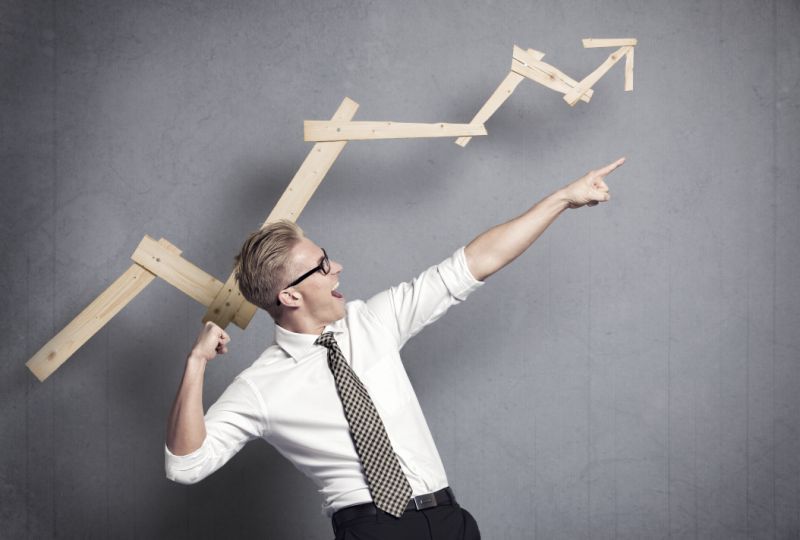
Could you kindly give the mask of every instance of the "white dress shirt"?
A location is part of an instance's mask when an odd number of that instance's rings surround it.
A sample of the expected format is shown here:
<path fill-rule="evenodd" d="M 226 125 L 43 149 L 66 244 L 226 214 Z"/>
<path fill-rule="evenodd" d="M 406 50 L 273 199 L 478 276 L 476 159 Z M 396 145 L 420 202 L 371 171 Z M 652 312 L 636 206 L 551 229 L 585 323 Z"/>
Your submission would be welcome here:
<path fill-rule="evenodd" d="M 318 335 L 293 333 L 276 325 L 275 340 L 251 366 L 238 375 L 205 415 L 206 437 L 201 448 L 185 456 L 174 456 L 165 445 L 167 478 L 180 483 L 196 483 L 217 470 L 250 440 L 261 436 L 317 485 L 324 499 L 323 512 L 330 516 L 340 508 L 372 501 L 360 460 L 355 449 L 334 380 L 327 363 L 327 349 L 313 344 Z M 449 307 L 462 301 L 481 284 L 468 270 L 463 247 L 449 258 L 426 270 L 413 280 L 377 294 L 366 302 L 358 301 L 347 302 L 345 317 L 327 326 L 324 331 L 332 331 L 347 361 L 366 387 L 380 415 L 403 470 L 415 496 L 436 491 L 448 485 L 444 468 L 416 396 L 400 358 L 399 351 L 408 339 L 444 314 Z"/>

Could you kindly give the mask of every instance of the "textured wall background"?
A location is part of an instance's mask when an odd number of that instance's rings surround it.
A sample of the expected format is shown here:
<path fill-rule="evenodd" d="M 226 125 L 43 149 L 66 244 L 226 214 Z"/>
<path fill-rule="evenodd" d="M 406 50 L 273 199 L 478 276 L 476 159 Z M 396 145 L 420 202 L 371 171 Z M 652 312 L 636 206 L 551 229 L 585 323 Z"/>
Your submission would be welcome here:
<path fill-rule="evenodd" d="M 165 419 L 204 308 L 158 279 L 43 384 L 26 370 L 24 362 L 130 265 L 129 257 L 144 234 L 173 241 L 188 259 L 224 281 L 243 237 L 260 225 L 311 147 L 302 141 L 302 120 L 329 118 L 345 95 L 362 104 L 355 119 L 468 122 L 509 70 L 512 43 L 544 50 L 548 61 L 578 79 L 591 72 L 610 51 L 581 49 L 580 37 L 638 37 L 634 93 L 624 93 L 622 63 L 596 84 L 593 102 L 570 108 L 550 90 L 526 81 L 487 124 L 489 135 L 463 149 L 444 139 L 350 143 L 298 221 L 307 233 L 345 265 L 341 288 L 349 298 L 366 297 L 439 261 L 489 226 L 511 217 L 586 170 L 625 154 L 629 160 L 609 181 L 614 199 L 598 208 L 566 212 L 530 251 L 406 347 L 404 357 L 457 495 L 491 538 L 788 538 L 800 535 L 800 216 L 799 4 L 791 0 L 756 1 L 324 2 L 207 1 L 73 2 L 5 0 L 0 7 L 3 339 L 0 372 L 0 527 L 7 538 L 330 538 L 313 485 L 263 442 L 252 442 L 223 469 L 196 486 L 180 486 L 164 479 L 162 450 Z M 272 341 L 272 325 L 262 311 L 245 332 L 231 326 L 231 352 L 207 372 L 206 405 Z"/>

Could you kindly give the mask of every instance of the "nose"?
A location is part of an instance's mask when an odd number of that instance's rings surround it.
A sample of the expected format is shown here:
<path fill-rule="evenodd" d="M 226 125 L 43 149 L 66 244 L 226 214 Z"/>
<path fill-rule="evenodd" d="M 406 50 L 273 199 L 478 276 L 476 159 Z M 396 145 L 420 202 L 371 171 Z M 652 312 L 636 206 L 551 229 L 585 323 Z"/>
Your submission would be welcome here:
<path fill-rule="evenodd" d="M 330 273 L 335 275 L 340 273 L 343 269 L 343 267 L 338 261 L 332 260 L 331 261 L 331 271 Z"/>

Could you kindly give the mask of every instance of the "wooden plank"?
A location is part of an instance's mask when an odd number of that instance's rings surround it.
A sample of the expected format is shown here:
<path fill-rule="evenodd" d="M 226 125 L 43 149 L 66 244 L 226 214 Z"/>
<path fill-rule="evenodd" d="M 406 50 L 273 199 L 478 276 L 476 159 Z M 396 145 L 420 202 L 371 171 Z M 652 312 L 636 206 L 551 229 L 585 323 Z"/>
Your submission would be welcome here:
<path fill-rule="evenodd" d="M 633 38 L 600 39 L 594 38 L 584 38 L 582 41 L 584 48 L 595 48 L 612 47 L 633 46 L 637 46 L 637 39 Z"/>
<path fill-rule="evenodd" d="M 151 237 L 145 235 L 131 257 L 136 263 L 180 290 L 204 306 L 209 306 L 217 295 L 223 283 L 179 255 L 176 255 L 165 249 Z"/>
<path fill-rule="evenodd" d="M 484 125 L 437 123 L 406 123 L 387 121 L 370 121 L 352 122 L 330 121 L 317 121 L 305 120 L 304 125 L 304 140 L 309 141 L 373 140 L 385 139 L 472 136 L 487 135 Z"/>
<path fill-rule="evenodd" d="M 253 304 L 243 299 L 242 296 L 242 301 L 239 307 L 234 314 L 232 321 L 235 325 L 245 330 L 258 308 Z"/>
<path fill-rule="evenodd" d="M 634 58 L 634 48 L 630 48 L 630 49 L 626 55 L 625 76 L 625 91 L 633 91 L 633 80 Z"/>
<path fill-rule="evenodd" d="M 550 89 L 563 94 L 570 92 L 574 88 L 562 80 L 553 75 L 530 65 L 514 60 L 512 64 L 512 71 L 521 75 Z M 593 91 L 589 89 L 580 97 L 580 101 L 589 102 Z"/>
<path fill-rule="evenodd" d="M 525 50 L 528 54 L 528 55 L 536 59 L 537 60 L 542 60 L 542 59 L 545 55 L 545 53 L 531 48 L 529 48 Z"/>
<path fill-rule="evenodd" d="M 26 365 L 39 381 L 44 381 L 149 284 L 157 277 L 138 264 L 134 264 L 109 286 L 76 317 L 29 359 Z M 162 238 L 158 243 L 166 250 L 174 255 L 179 255 L 182 251 Z"/>
<path fill-rule="evenodd" d="M 521 76 L 512 70 L 506 77 L 471 121 L 470 124 L 484 124 L 510 96 L 522 80 Z M 530 48 L 526 50 L 530 57 L 541 60 L 545 55 L 543 52 Z M 472 137 L 466 136 L 457 138 L 455 142 L 460 146 L 464 147 L 468 144 Z M 513 50 L 520 49 L 518 46 L 514 45 Z"/>
<path fill-rule="evenodd" d="M 625 55 L 632 47 L 625 46 L 612 53 L 602 64 L 586 77 L 574 88 L 564 95 L 563 99 L 571 106 L 575 105 L 582 94 L 589 89 Z"/>
<path fill-rule="evenodd" d="M 576 86 L 579 83 L 555 67 L 543 61 L 541 57 L 533 56 L 529 54 L 532 50 L 528 48 L 528 51 L 519 51 L 517 55 L 516 59 L 527 64 L 532 68 L 540 71 L 547 75 L 549 79 L 561 81 L 566 89 L 563 93 Z M 589 88 L 581 97 L 581 101 L 589 102 L 594 91 Z"/>
<path fill-rule="evenodd" d="M 516 58 L 522 61 L 541 61 L 546 54 L 542 52 L 531 48 L 525 50 L 515 44 L 512 48 L 512 58 Z"/>
<path fill-rule="evenodd" d="M 315 144 L 293 178 L 277 203 L 266 219 L 263 225 L 282 219 L 296 220 L 345 146 L 347 141 L 334 141 L 332 142 L 322 142 Z M 353 118 L 358 108 L 358 104 L 346 97 L 334 115 L 333 121 L 347 121 Z"/>
<path fill-rule="evenodd" d="M 347 141 L 338 141 L 334 142 L 322 142 L 315 144 L 266 219 L 263 225 L 282 219 L 296 221 L 302 211 L 345 146 Z M 241 328 L 245 329 L 256 312 L 257 307 L 246 301 L 239 290 L 235 280 L 235 272 L 231 273 L 209 307 L 203 318 L 203 322 L 212 321 L 224 328 L 232 321 Z M 358 108 L 358 103 L 345 97 L 332 117 L 333 121 L 347 121 L 353 118 Z"/>
<path fill-rule="evenodd" d="M 525 51 L 515 48 L 514 58 L 512 60 L 512 71 L 524 76 L 555 91 L 565 94 L 572 90 L 578 83 L 568 76 L 553 66 L 544 62 L 537 58 L 531 56 Z M 593 91 L 589 88 L 580 98 L 582 101 L 589 102 Z"/>
<path fill-rule="evenodd" d="M 509 97 L 524 78 L 524 77 L 516 73 L 511 70 L 486 102 L 472 119 L 471 124 L 484 124 Z M 460 146 L 465 147 L 473 137 L 465 136 L 457 138 L 455 142 Z"/>

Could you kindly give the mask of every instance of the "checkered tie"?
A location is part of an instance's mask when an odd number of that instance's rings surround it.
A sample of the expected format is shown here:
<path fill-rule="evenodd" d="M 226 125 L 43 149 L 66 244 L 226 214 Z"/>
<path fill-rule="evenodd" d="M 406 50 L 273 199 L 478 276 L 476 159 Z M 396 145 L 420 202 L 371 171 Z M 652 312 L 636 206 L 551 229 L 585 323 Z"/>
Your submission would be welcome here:
<path fill-rule="evenodd" d="M 325 332 L 314 343 L 328 348 L 328 364 L 333 375 L 349 426 L 356 450 L 361 460 L 375 505 L 382 510 L 398 518 L 402 515 L 411 496 L 412 490 L 401 468 L 382 421 L 365 387 L 347 363 L 337 344 L 332 332 Z"/>

